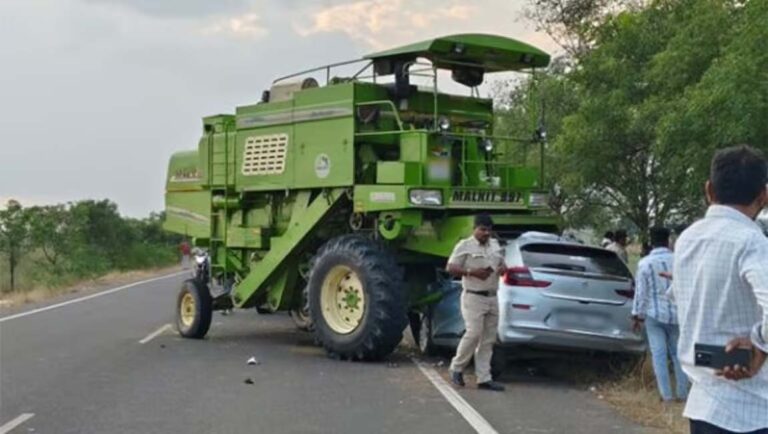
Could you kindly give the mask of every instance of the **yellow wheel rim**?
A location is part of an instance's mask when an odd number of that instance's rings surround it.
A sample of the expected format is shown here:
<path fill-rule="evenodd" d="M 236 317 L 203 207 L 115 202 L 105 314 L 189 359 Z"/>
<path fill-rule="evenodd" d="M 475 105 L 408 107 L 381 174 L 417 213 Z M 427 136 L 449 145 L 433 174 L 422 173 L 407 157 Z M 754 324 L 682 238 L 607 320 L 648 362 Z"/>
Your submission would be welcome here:
<path fill-rule="evenodd" d="M 180 316 L 182 324 L 186 327 L 191 327 L 193 322 L 194 322 L 196 310 L 196 302 L 194 298 L 191 293 L 185 293 L 182 298 L 180 305 Z"/>
<path fill-rule="evenodd" d="M 323 316 L 330 328 L 334 331 L 341 334 L 348 334 L 354 331 L 360 324 L 363 318 L 365 310 L 365 296 L 362 283 L 356 273 L 349 267 L 342 265 L 334 266 L 323 280 L 320 299 Z"/>

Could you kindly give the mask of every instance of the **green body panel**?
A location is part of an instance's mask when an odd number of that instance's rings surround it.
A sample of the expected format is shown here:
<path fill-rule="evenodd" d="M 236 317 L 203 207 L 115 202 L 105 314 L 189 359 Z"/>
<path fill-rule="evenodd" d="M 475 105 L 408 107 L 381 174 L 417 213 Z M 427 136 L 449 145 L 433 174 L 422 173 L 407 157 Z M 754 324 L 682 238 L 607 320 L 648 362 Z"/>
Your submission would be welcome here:
<path fill-rule="evenodd" d="M 309 191 L 301 192 L 297 201 L 297 205 L 292 211 L 289 227 L 281 236 L 272 238 L 270 242 L 270 251 L 259 261 L 252 264 L 246 278 L 235 287 L 233 298 L 235 305 L 239 307 L 246 307 L 254 300 L 253 296 L 262 285 L 269 284 L 269 279 L 276 275 L 280 276 L 285 270 L 280 267 L 291 254 L 298 250 L 306 236 L 316 227 L 333 207 L 344 197 L 343 189 L 335 189 L 311 199 Z M 271 298 L 280 299 L 274 292 L 270 292 Z M 278 288 L 280 288 L 278 279 Z"/>
<path fill-rule="evenodd" d="M 231 304 L 240 307 L 258 306 L 271 311 L 296 307 L 304 278 L 299 271 L 326 240 L 357 230 L 387 242 L 413 277 L 411 287 L 431 278 L 435 267 L 442 267 L 457 240 L 472 232 L 472 215 L 479 210 L 489 210 L 502 231 L 511 234 L 520 229 L 556 230 L 559 222 L 546 214 L 545 201 L 530 199 L 541 193 L 541 169 L 516 160 L 521 148 L 519 139 L 493 136 L 493 108 L 491 99 L 437 93 L 408 85 L 399 87 L 377 81 L 376 75 L 373 82 L 339 77 L 322 86 L 309 82 L 275 84 L 262 102 L 237 107 L 234 113 L 204 117 L 202 136 L 195 150 L 172 155 L 166 185 L 166 229 L 195 238 L 195 244 L 209 247 L 212 278 L 222 282 L 235 282 L 230 292 Z M 367 56 L 373 63 L 429 58 L 437 69 L 469 64 L 489 72 L 545 65 L 549 58 L 545 53 L 518 41 L 490 35 L 454 35 Z M 417 202 L 425 195 L 440 202 Z M 438 128 L 442 118 L 450 123 L 447 129 Z"/>
<path fill-rule="evenodd" d="M 420 185 L 422 182 L 422 164 L 418 162 L 408 161 L 391 162 L 389 161 L 379 161 L 376 165 L 377 184 L 393 184 Z"/>
<path fill-rule="evenodd" d="M 506 210 L 524 210 L 528 211 L 546 209 L 547 205 L 537 205 L 530 202 L 531 194 L 538 191 L 522 188 L 509 189 L 503 188 L 443 187 L 431 185 L 391 185 L 376 184 L 372 185 L 356 185 L 353 190 L 354 206 L 354 211 L 360 213 L 402 209 L 441 210 L 459 209 Z M 443 205 L 436 206 L 416 205 L 409 202 L 409 194 L 411 190 L 424 190 L 439 191 L 443 200 Z"/>
<path fill-rule="evenodd" d="M 255 248 L 260 249 L 269 247 L 264 233 L 260 227 L 251 227 L 231 226 L 227 234 L 227 238 L 226 243 L 229 248 Z"/>
<path fill-rule="evenodd" d="M 178 191 L 176 192 L 168 192 L 165 197 L 166 207 L 166 218 L 163 224 L 164 229 L 173 232 L 196 238 L 206 239 L 210 237 L 210 218 L 208 214 L 210 207 L 210 191 Z"/>
<path fill-rule="evenodd" d="M 166 218 L 163 224 L 164 229 L 173 232 L 196 238 L 207 238 L 211 235 L 209 231 L 210 221 L 209 215 L 211 195 L 210 191 L 204 189 L 204 174 L 200 168 L 199 154 L 195 151 L 184 151 L 175 153 L 171 158 L 168 169 L 165 200 L 166 206 Z"/>
<path fill-rule="evenodd" d="M 474 215 L 464 215 L 451 217 L 438 221 L 428 223 L 412 231 L 403 245 L 402 248 L 415 252 L 431 255 L 443 258 L 448 258 L 458 241 L 471 235 L 473 231 Z M 495 226 L 511 226 L 545 228 L 557 228 L 561 223 L 557 217 L 546 215 L 531 215 L 497 214 L 491 214 Z"/>
<path fill-rule="evenodd" d="M 237 108 L 237 126 L 242 129 L 238 132 L 236 153 L 238 157 L 236 187 L 245 191 L 278 190 L 290 188 L 329 187 L 352 185 L 354 169 L 353 136 L 354 132 L 353 105 L 354 87 L 352 83 L 327 87 L 307 89 L 297 93 L 291 101 L 266 104 Z M 285 134 L 287 139 L 281 169 L 275 170 L 275 174 L 244 174 L 242 168 L 248 142 L 261 138 Z"/>

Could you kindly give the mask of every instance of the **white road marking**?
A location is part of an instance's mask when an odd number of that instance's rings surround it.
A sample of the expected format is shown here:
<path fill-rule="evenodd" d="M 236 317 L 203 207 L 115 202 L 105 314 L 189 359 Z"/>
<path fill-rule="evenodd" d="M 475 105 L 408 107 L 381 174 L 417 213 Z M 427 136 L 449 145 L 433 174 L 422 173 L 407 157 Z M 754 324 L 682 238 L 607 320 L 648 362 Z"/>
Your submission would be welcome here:
<path fill-rule="evenodd" d="M 14 419 L 1 426 L 0 427 L 0 434 L 4 434 L 8 433 L 12 430 L 25 422 L 35 416 L 33 413 L 25 413 L 20 415 Z"/>
<path fill-rule="evenodd" d="M 162 326 L 138 342 L 141 344 L 145 344 L 153 339 L 158 336 L 167 331 L 172 330 L 172 325 L 169 323 Z"/>
<path fill-rule="evenodd" d="M 482 415 L 476 410 L 433 369 L 426 366 L 417 360 L 413 360 L 414 362 L 421 371 L 444 397 L 475 430 L 478 434 L 499 434 Z"/>
<path fill-rule="evenodd" d="M 114 293 L 125 289 L 160 280 L 185 274 L 191 272 L 188 270 L 183 271 L 155 278 L 145 280 L 114 288 L 83 297 L 52 305 L 0 318 L 0 323 L 11 320 L 35 314 L 91 299 Z"/>

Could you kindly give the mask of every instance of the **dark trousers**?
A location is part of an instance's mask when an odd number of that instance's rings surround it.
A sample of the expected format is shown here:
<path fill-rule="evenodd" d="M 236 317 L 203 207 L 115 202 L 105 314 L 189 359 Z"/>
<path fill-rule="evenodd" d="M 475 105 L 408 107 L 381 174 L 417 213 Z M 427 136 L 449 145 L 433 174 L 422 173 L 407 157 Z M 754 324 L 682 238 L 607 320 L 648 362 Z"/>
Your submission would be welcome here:
<path fill-rule="evenodd" d="M 690 420 L 690 433 L 693 434 L 737 434 L 737 433 L 720 428 L 716 426 L 703 421 L 694 420 Z M 768 428 L 764 428 L 757 430 L 742 434 L 768 434 Z"/>

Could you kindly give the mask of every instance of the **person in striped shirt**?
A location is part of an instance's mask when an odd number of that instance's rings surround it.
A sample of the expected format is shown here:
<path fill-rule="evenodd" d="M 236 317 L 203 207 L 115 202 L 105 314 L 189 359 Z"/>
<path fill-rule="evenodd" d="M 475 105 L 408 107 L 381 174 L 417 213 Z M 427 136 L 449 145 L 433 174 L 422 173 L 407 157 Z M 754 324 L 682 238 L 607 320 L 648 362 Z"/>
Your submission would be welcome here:
<path fill-rule="evenodd" d="M 636 290 L 632 312 L 635 330 L 639 329 L 644 324 L 652 357 L 653 367 L 661 399 L 665 402 L 685 399 L 688 389 L 688 380 L 681 368 L 677 355 L 677 347 L 679 332 L 676 307 L 666 295 L 671 281 L 659 273 L 668 273 L 672 271 L 673 254 L 669 247 L 670 230 L 662 227 L 654 227 L 650 231 L 652 251 L 639 262 L 636 274 Z M 668 360 L 671 360 L 674 368 L 676 389 L 673 396 L 668 366 Z"/>

